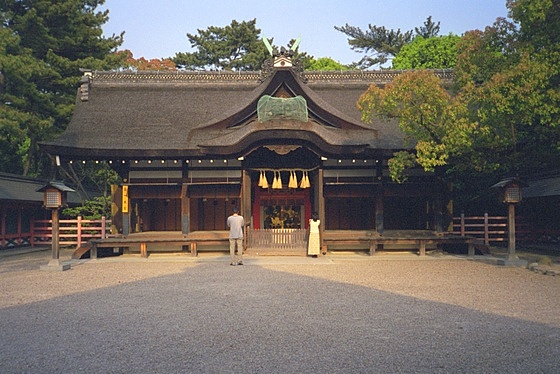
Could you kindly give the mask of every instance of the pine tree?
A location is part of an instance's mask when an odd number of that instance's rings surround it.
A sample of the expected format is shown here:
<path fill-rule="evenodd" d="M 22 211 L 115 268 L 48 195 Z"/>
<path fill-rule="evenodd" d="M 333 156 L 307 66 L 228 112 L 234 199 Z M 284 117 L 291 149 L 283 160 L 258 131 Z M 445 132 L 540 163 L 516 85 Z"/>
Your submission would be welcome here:
<path fill-rule="evenodd" d="M 261 40 L 260 34 L 261 30 L 256 28 L 256 19 L 239 22 L 235 20 L 225 27 L 211 26 L 204 30 L 198 29 L 198 35 L 188 33 L 187 36 L 192 47 L 198 49 L 194 52 L 180 52 L 172 59 L 179 67 L 191 70 L 211 69 L 216 70 L 230 70 L 243 71 L 252 70 L 256 71 L 260 69 L 265 59 L 269 57 L 266 47 Z"/>
<path fill-rule="evenodd" d="M 48 173 L 48 160 L 40 153 L 37 145 L 39 141 L 50 139 L 63 131 L 69 122 L 75 102 L 76 92 L 81 75 L 80 68 L 107 69 L 119 66 L 121 57 L 113 53 L 122 44 L 123 34 L 103 37 L 102 26 L 108 19 L 108 12 L 96 10 L 105 0 L 5 0 L 0 3 L 0 18 L 2 25 L 0 32 L 0 145 L 0 170 L 21 174 L 39 175 Z"/>
<path fill-rule="evenodd" d="M 440 22 L 434 24 L 430 15 L 421 27 L 409 31 L 403 32 L 399 29 L 395 30 L 385 28 L 384 26 L 368 25 L 368 30 L 364 31 L 360 28 L 347 24 L 343 26 L 334 26 L 335 29 L 345 34 L 349 37 L 348 42 L 352 50 L 366 55 L 357 63 L 358 67 L 366 69 L 372 67 L 385 64 L 393 57 L 398 54 L 402 47 L 410 43 L 417 36 L 421 36 L 425 38 L 436 36 L 439 32 L 440 26 Z"/>

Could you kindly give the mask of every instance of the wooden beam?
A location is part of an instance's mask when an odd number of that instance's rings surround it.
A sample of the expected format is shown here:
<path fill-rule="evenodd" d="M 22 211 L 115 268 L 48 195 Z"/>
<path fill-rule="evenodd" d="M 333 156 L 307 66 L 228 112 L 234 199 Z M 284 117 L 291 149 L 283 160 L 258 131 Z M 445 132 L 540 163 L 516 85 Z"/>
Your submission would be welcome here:
<path fill-rule="evenodd" d="M 181 195 L 181 222 L 182 234 L 187 235 L 190 229 L 190 199 L 188 196 L 188 186 L 185 182 L 182 186 Z"/>

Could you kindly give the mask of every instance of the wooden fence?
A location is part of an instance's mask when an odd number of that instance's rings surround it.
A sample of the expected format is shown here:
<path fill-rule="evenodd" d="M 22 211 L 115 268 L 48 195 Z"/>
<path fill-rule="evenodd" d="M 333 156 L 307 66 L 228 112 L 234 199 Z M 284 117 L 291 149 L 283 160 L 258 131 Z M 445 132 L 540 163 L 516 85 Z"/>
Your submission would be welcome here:
<path fill-rule="evenodd" d="M 458 217 L 453 217 L 453 232 L 462 236 L 472 236 L 483 240 L 485 244 L 504 242 L 508 240 L 508 216 L 490 216 L 486 213 L 482 216 L 466 216 L 462 214 Z M 516 217 L 516 241 L 536 241 L 538 233 L 528 224 L 524 221 L 522 217 Z"/>
<path fill-rule="evenodd" d="M 490 216 L 486 213 L 482 216 L 467 216 L 463 215 L 453 218 L 453 233 L 471 236 L 481 239 L 486 244 L 506 242 L 508 237 L 507 216 Z M 307 233 L 305 229 L 262 229 L 248 231 L 248 245 L 252 248 L 268 248 L 279 252 L 302 249 L 306 247 Z M 59 236 L 61 245 L 74 245 L 78 247 L 91 239 L 98 238 L 106 238 L 110 236 L 111 221 L 104 218 L 100 220 L 85 220 L 80 217 L 73 220 L 60 220 Z M 13 243 L 6 241 L 9 246 L 30 245 L 52 245 L 52 220 L 34 220 L 31 225 L 31 233 L 17 234 L 18 238 L 10 239 Z M 533 242 L 542 241 L 560 241 L 560 232 L 536 228 L 524 222 L 523 217 L 516 217 L 516 240 Z"/>
<path fill-rule="evenodd" d="M 111 221 L 103 217 L 99 220 L 84 220 L 80 215 L 77 219 L 69 220 L 59 220 L 59 242 L 61 246 L 73 245 L 79 247 L 91 239 L 102 239 L 107 238 L 110 234 Z M 31 246 L 42 245 L 52 245 L 52 220 L 34 220 L 32 224 L 31 241 Z"/>
<path fill-rule="evenodd" d="M 279 252 L 297 250 L 306 248 L 307 238 L 307 230 L 303 229 L 253 229 L 248 231 L 249 236 L 248 245 L 251 249 L 266 249 Z"/>

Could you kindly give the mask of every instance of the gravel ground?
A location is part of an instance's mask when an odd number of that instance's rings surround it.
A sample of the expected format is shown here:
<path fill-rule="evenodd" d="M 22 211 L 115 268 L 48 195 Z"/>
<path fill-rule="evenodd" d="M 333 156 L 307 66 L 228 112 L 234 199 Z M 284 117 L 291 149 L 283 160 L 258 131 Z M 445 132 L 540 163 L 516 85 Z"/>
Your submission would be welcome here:
<path fill-rule="evenodd" d="M 337 254 L 314 259 L 294 257 L 246 257 L 244 266 L 230 267 L 228 255 L 204 254 L 199 257 L 152 255 L 147 260 L 135 257 L 72 261 L 72 269 L 64 272 L 40 271 L 39 266 L 48 263 L 50 251 L 0 256 L 0 373 L 185 373 L 301 373 L 305 372 L 350 373 L 557 373 L 560 366 L 560 277 L 543 275 L 521 268 L 509 268 L 452 256 L 377 255 Z M 63 250 L 60 258 L 68 260 L 71 252 Z"/>

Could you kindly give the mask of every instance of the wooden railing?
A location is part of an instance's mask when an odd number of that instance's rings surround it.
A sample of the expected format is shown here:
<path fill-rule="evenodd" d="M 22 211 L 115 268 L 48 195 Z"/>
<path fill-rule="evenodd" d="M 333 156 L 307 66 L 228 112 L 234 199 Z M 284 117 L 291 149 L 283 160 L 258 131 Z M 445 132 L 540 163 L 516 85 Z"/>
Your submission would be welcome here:
<path fill-rule="evenodd" d="M 102 239 L 107 238 L 110 234 L 111 221 L 103 217 L 99 220 L 85 220 L 78 216 L 77 219 L 59 221 L 59 242 L 61 246 L 72 245 L 79 247 L 91 239 Z M 32 222 L 31 242 L 31 246 L 42 245 L 52 245 L 52 220 L 36 220 Z"/>
<path fill-rule="evenodd" d="M 306 237 L 307 231 L 304 229 L 253 229 L 248 231 L 248 246 L 253 249 L 258 248 L 265 248 L 270 250 L 283 251 L 306 248 L 307 239 Z"/>
<path fill-rule="evenodd" d="M 492 243 L 506 242 L 508 234 L 507 216 L 490 216 L 486 213 L 482 216 L 467 216 L 463 215 L 453 218 L 453 233 L 478 238 L 488 245 Z M 248 231 L 248 246 L 255 248 L 267 248 L 280 251 L 305 248 L 307 239 L 307 232 L 303 229 L 253 229 Z M 111 221 L 104 218 L 100 220 L 85 220 L 79 217 L 73 220 L 60 220 L 59 231 L 60 245 L 74 245 L 78 247 L 91 239 L 103 239 L 110 236 Z M 523 221 L 522 217 L 516 217 L 516 241 L 541 241 L 545 238 L 550 237 L 560 240 L 560 232 L 552 232 L 548 230 L 534 228 Z M 13 244 L 28 244 L 32 246 L 52 244 L 52 220 L 34 220 L 31 225 L 31 232 L 25 242 Z"/>
<path fill-rule="evenodd" d="M 486 213 L 482 216 L 466 216 L 462 214 L 458 217 L 453 217 L 453 232 L 462 236 L 471 236 L 483 240 L 486 245 L 495 242 L 504 242 L 508 240 L 508 220 L 507 216 L 490 216 Z M 527 240 L 535 240 L 534 233 L 529 224 L 525 223 L 521 217 L 516 217 L 516 240 L 520 241 Z"/>

